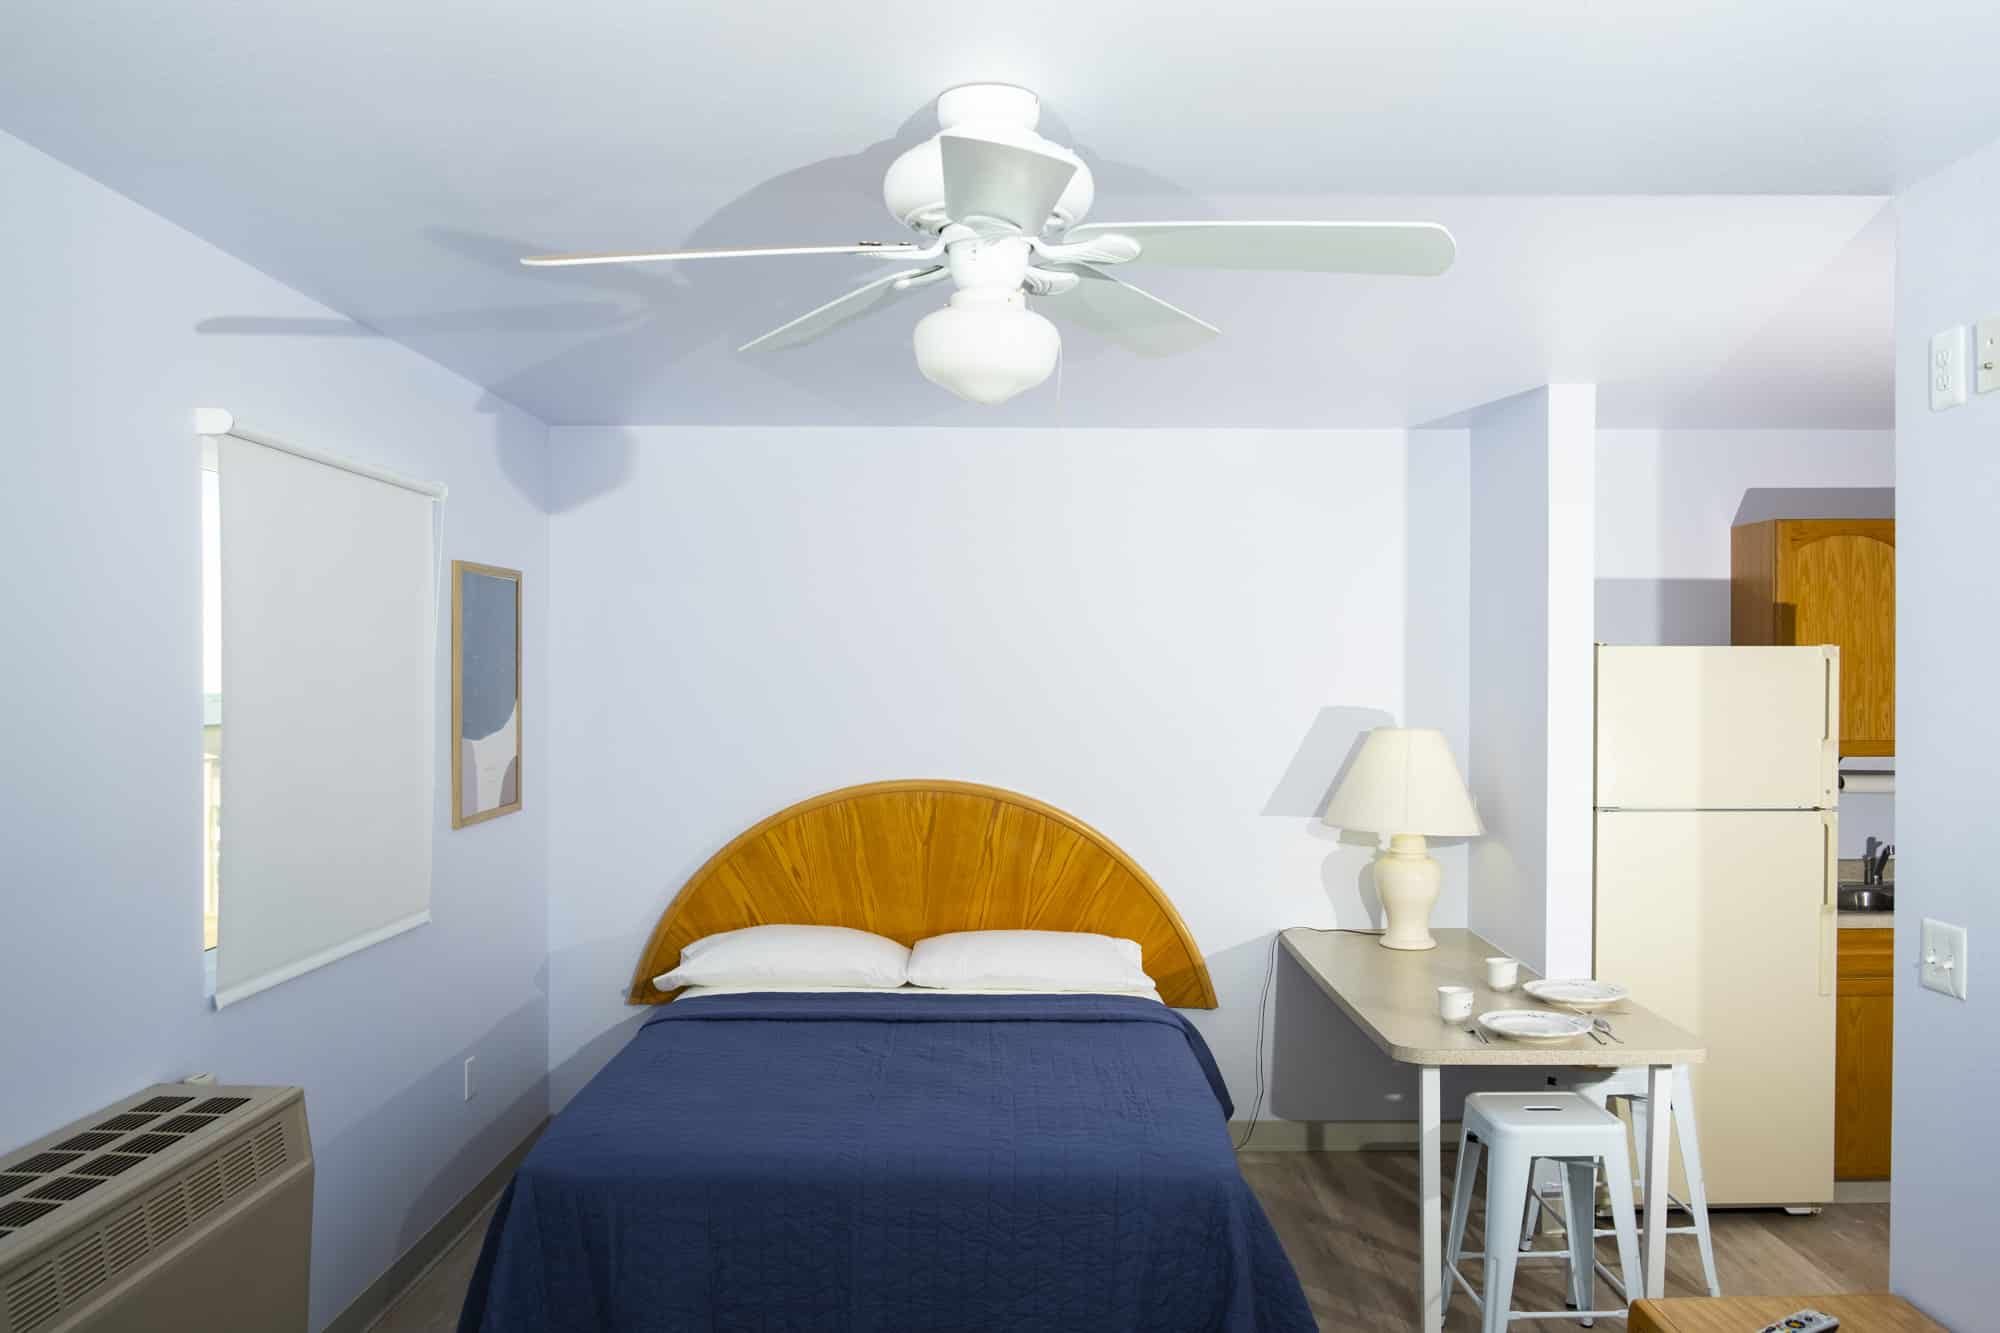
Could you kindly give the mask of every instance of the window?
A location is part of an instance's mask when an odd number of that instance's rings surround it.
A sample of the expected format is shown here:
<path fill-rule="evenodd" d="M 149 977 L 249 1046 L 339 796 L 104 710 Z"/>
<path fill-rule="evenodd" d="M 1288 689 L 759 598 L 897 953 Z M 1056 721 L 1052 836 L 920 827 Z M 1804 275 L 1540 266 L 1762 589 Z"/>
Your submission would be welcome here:
<path fill-rule="evenodd" d="M 221 830 L 221 621 L 220 488 L 211 450 L 206 450 L 201 478 L 202 686 L 203 698 L 202 752 L 203 950 L 215 950 L 218 936 Z"/>
<path fill-rule="evenodd" d="M 432 828 L 437 810 L 437 608 L 441 487 L 402 478 L 232 427 L 212 438 L 214 471 L 203 474 L 204 934 L 212 952 L 215 1003 L 224 1007 L 429 921 Z M 225 678 L 230 802 L 225 820 L 220 797 Z"/>

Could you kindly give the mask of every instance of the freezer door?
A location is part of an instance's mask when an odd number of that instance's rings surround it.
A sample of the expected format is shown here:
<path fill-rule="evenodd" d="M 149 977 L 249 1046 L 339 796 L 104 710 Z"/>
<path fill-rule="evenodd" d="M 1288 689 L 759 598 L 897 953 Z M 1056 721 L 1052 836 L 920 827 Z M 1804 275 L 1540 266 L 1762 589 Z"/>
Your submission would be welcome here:
<path fill-rule="evenodd" d="M 1629 987 L 1635 1000 L 1704 1038 L 1709 1060 L 1692 1071 L 1708 1200 L 1713 1205 L 1820 1204 L 1832 1198 L 1835 1038 L 1833 939 L 1835 816 L 1829 812 L 1722 812 L 1602 812 L 1596 819 L 1596 976 Z"/>
<path fill-rule="evenodd" d="M 1838 657 L 1832 647 L 1599 647 L 1597 651 L 1596 806 L 1619 809 L 1807 809 L 1834 806 L 1837 797 Z"/>

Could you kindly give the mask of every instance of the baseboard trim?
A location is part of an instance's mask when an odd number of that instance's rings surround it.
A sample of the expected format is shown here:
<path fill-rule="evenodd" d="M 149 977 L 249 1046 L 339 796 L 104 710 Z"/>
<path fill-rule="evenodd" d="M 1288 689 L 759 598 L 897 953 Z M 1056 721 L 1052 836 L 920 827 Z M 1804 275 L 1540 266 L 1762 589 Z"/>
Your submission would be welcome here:
<path fill-rule="evenodd" d="M 1837 1204 L 1885 1204 L 1890 1202 L 1890 1180 L 1836 1180 L 1834 1184 L 1833 1202 Z"/>
<path fill-rule="evenodd" d="M 546 1117 L 427 1232 L 323 1329 L 323 1333 L 367 1333 L 401 1294 L 434 1266 L 506 1187 L 520 1163 L 550 1122 Z"/>
<path fill-rule="evenodd" d="M 1240 1151 L 1411 1151 L 1419 1147 L 1418 1128 L 1414 1121 L 1328 1121 L 1258 1120 L 1250 1144 Z M 1442 1125 L 1441 1143 L 1455 1148 L 1461 1126 L 1454 1120 Z M 1247 1121 L 1231 1121 L 1228 1126 L 1232 1141 L 1240 1144 L 1251 1127 Z"/>

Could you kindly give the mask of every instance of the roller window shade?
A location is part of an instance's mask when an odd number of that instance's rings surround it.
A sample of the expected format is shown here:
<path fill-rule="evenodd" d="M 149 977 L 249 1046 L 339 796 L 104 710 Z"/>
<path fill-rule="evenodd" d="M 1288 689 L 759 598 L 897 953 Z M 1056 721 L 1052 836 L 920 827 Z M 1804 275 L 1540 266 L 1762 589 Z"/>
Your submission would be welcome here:
<path fill-rule="evenodd" d="M 216 1002 L 221 1007 L 428 921 L 434 812 L 438 571 L 433 499 L 408 489 L 229 436 L 220 445 L 223 770 Z"/>

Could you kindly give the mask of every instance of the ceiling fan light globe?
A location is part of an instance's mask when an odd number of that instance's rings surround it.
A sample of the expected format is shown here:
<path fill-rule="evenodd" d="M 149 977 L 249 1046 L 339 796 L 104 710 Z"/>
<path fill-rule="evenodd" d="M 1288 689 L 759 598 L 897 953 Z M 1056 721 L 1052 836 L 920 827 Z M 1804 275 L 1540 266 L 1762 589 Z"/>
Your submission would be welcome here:
<path fill-rule="evenodd" d="M 919 370 L 932 382 L 966 400 L 987 405 L 999 404 L 1044 382 L 1054 370 L 1060 351 L 1060 337 L 1053 323 L 1027 308 L 1020 293 L 997 294 L 958 292 L 946 307 L 932 312 L 917 324 L 913 339 Z"/>

